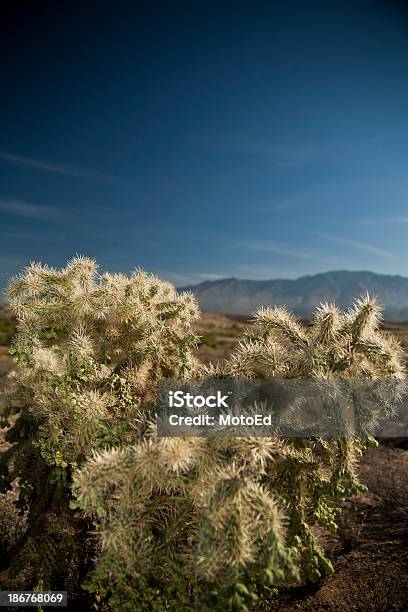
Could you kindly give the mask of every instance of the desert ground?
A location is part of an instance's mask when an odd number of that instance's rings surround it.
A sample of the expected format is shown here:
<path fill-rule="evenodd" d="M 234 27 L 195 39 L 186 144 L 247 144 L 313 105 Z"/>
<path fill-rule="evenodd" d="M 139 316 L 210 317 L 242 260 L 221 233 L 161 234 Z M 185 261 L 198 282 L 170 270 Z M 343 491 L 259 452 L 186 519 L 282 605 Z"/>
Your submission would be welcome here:
<path fill-rule="evenodd" d="M 320 533 L 321 542 L 334 564 L 334 574 L 315 585 L 305 584 L 280 589 L 278 594 L 271 593 L 268 603 L 253 610 L 306 611 L 332 610 L 337 611 L 359 610 L 382 611 L 408 609 L 408 440 L 383 440 L 377 448 L 367 450 L 359 464 L 360 480 L 369 487 L 366 493 L 352 498 L 344 503 L 338 529 L 335 533 Z M 251 324 L 249 317 L 205 314 L 196 326 L 202 340 L 197 354 L 205 362 L 214 362 L 227 356 L 233 349 L 244 328 Z M 0 499 L 0 557 L 23 527 L 12 504 L 17 492 L 13 491 Z M 13 322 L 2 310 L 0 320 L 0 384 L 12 366 L 7 346 L 13 331 Z M 384 330 L 398 335 L 408 357 L 408 323 L 384 323 Z M 6 587 L 2 578 L 0 572 L 0 586 Z M 0 441 L 0 450 L 4 442 L 4 436 Z"/>

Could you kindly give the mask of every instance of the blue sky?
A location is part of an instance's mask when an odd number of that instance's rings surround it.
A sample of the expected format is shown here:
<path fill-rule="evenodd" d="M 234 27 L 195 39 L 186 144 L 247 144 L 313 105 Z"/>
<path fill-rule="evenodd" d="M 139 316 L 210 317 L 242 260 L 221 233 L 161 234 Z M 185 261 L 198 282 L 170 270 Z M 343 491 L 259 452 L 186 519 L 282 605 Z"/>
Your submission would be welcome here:
<path fill-rule="evenodd" d="M 0 286 L 31 259 L 59 266 L 76 253 L 95 257 L 106 270 L 129 271 L 138 265 L 182 285 L 220 277 L 259 278 L 295 277 L 333 269 L 367 269 L 379 272 L 408 275 L 408 12 L 403 3 L 389 0 L 251 2 L 199 1 L 35 2 L 35 9 L 18 0 L 8 10 L 2 9 L 0 49 L 7 66 L 2 72 L 0 151 Z"/>

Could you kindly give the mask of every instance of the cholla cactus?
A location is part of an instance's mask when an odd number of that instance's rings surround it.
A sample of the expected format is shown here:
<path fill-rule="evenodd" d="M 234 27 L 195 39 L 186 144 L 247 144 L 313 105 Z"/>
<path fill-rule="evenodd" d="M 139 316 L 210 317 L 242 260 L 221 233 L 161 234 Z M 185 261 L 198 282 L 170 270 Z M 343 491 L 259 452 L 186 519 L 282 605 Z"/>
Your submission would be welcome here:
<path fill-rule="evenodd" d="M 60 549 L 72 579 L 72 561 L 79 534 L 90 528 L 89 518 L 94 522 L 101 550 L 87 550 L 84 568 L 88 569 L 91 553 L 98 557 L 94 574 L 88 578 L 88 589 L 97 591 L 114 610 L 215 609 L 243 609 L 254 603 L 265 587 L 302 578 L 317 579 L 332 568 L 315 540 L 313 525 L 334 528 L 340 500 L 362 489 L 354 473 L 354 463 L 370 439 L 186 438 L 157 438 L 153 418 L 156 379 L 165 377 L 188 378 L 205 376 L 252 377 L 258 374 L 287 378 L 404 378 L 398 344 L 378 330 L 379 306 L 365 297 L 347 314 L 327 305 L 319 309 L 311 326 L 305 327 L 283 309 L 260 309 L 253 325 L 230 360 L 205 371 L 191 354 L 196 340 L 190 326 L 198 311 L 191 294 L 177 295 L 172 286 L 137 271 L 129 278 L 122 275 L 99 275 L 95 262 L 77 258 L 60 272 L 34 264 L 10 284 L 9 299 L 20 323 L 13 351 L 21 368 L 14 374 L 10 408 L 22 410 L 9 438 L 15 442 L 5 460 L 13 464 L 8 479 L 21 478 L 21 500 L 29 502 L 28 532 L 20 559 L 28 556 L 38 580 L 56 581 L 49 562 Z M 81 509 L 81 518 L 67 507 Z"/>
<path fill-rule="evenodd" d="M 149 609 L 153 601 L 160 610 L 172 605 L 182 610 L 197 601 L 197 584 L 202 596 L 200 605 L 213 609 L 244 609 L 256 600 L 264 585 L 275 585 L 304 576 L 313 581 L 332 570 L 313 534 L 314 524 L 333 530 L 340 500 L 362 489 L 354 473 L 355 460 L 373 440 L 358 438 L 330 440 L 319 439 L 223 438 L 157 439 L 153 427 L 145 438 L 126 450 L 97 454 L 75 477 L 75 489 L 80 507 L 96 519 L 102 543 L 102 553 L 92 585 L 110 596 L 114 609 Z M 230 360 L 207 370 L 208 375 L 226 377 L 277 376 L 287 378 L 404 378 L 400 349 L 395 340 L 378 330 L 379 306 L 367 297 L 358 301 L 349 313 L 342 313 L 332 306 L 322 306 L 317 312 L 311 326 L 307 328 L 282 308 L 262 309 L 256 313 L 254 325 Z"/>
<path fill-rule="evenodd" d="M 255 313 L 254 328 L 249 331 L 225 369 L 226 374 L 252 376 L 261 371 L 265 376 L 278 376 L 286 378 L 319 378 L 328 379 L 340 376 L 344 378 L 391 378 L 400 379 L 405 377 L 401 350 L 396 339 L 379 331 L 379 323 L 381 319 L 381 310 L 376 300 L 371 300 L 368 295 L 356 301 L 350 312 L 343 313 L 334 306 L 326 304 L 317 309 L 310 327 L 305 327 L 292 315 L 283 308 L 262 308 Z"/>
<path fill-rule="evenodd" d="M 230 607 L 242 608 L 246 599 L 254 602 L 256 595 L 245 582 L 249 575 L 268 584 L 298 577 L 295 546 L 287 546 L 281 512 L 269 487 L 262 484 L 267 477 L 266 465 L 282 452 L 279 442 L 265 439 L 220 439 L 216 442 L 198 438 L 156 438 L 153 431 L 149 437 L 128 449 L 98 454 L 77 474 L 74 488 L 79 506 L 96 519 L 102 543 L 102 554 L 92 582 L 93 587 L 109 595 L 113 609 L 150 609 L 151 596 L 158 611 L 171 606 L 177 609 L 205 603 L 212 609 Z M 203 593 L 197 594 L 197 585 Z"/>
<path fill-rule="evenodd" d="M 73 530 L 63 528 L 54 517 L 64 514 L 64 521 L 69 521 L 68 496 L 72 471 L 97 449 L 130 444 L 142 434 L 148 423 L 152 410 L 154 380 L 165 377 L 181 378 L 194 375 L 199 365 L 191 352 L 197 340 L 190 325 L 198 315 L 198 308 L 192 295 L 188 293 L 178 295 L 172 285 L 137 270 L 130 277 L 120 274 L 100 274 L 94 260 L 76 257 L 61 271 L 33 263 L 9 284 L 8 300 L 18 322 L 18 331 L 12 349 L 19 368 L 12 374 L 6 418 L 11 411 L 20 410 L 19 418 L 8 434 L 9 440 L 14 443 L 3 458 L 3 490 L 16 478 L 20 478 L 20 505 L 30 510 L 26 543 L 36 558 L 38 577 L 46 571 L 40 568 L 38 539 L 49 534 L 51 527 L 57 539 Z M 51 556 L 45 547 L 43 562 Z"/>

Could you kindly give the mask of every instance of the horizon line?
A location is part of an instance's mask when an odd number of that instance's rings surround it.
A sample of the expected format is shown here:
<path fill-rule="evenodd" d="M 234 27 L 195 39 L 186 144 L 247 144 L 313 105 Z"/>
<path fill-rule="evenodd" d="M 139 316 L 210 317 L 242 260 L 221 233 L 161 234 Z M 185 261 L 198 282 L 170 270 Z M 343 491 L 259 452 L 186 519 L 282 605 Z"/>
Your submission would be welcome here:
<path fill-rule="evenodd" d="M 293 278 L 283 277 L 272 277 L 259 279 L 249 278 L 243 278 L 235 276 L 227 276 L 216 279 L 208 279 L 192 284 L 184 285 L 176 288 L 182 289 L 188 287 L 194 287 L 202 285 L 206 283 L 216 284 L 228 280 L 234 280 L 248 282 L 258 282 L 281 281 L 296 281 L 304 278 L 337 273 L 359 274 L 366 273 L 378 276 L 397 277 L 408 280 L 408 275 L 406 276 L 396 273 L 397 274 L 377 272 L 367 269 L 352 270 L 346 269 L 331 269 L 325 271 L 300 275 Z"/>

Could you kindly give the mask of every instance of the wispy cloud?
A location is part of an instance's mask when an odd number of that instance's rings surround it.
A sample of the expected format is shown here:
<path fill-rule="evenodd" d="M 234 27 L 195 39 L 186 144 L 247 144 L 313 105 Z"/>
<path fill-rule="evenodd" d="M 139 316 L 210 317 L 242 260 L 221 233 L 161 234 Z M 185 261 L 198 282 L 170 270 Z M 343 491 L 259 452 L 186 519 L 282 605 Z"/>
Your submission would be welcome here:
<path fill-rule="evenodd" d="M 244 132 L 238 134 L 236 131 L 232 134 L 228 133 L 222 134 L 201 136 L 195 139 L 195 143 L 201 146 L 230 154 L 248 157 L 271 160 L 277 167 L 300 167 L 314 162 L 325 156 L 325 150 L 321 147 L 312 146 L 307 143 L 294 142 L 289 144 L 277 144 L 274 137 L 268 138 L 261 135 L 256 135 Z"/>
<path fill-rule="evenodd" d="M 372 225 L 395 224 L 408 224 L 408 216 L 401 216 L 399 217 L 393 217 L 374 219 L 363 219 L 359 221 L 360 224 L 365 225 Z"/>
<path fill-rule="evenodd" d="M 296 207 L 305 202 L 306 198 L 303 196 L 287 196 L 289 197 L 277 198 L 271 198 L 271 200 L 267 200 L 261 201 L 259 206 L 254 208 L 254 212 L 258 213 L 279 212 L 292 209 Z"/>
<path fill-rule="evenodd" d="M 92 169 L 55 163 L 46 160 L 30 158 L 13 154 L 6 151 L 0 151 L 0 159 L 14 165 L 29 168 L 40 171 L 60 174 L 77 178 L 90 180 L 94 181 L 115 183 L 125 185 L 132 185 L 131 181 L 112 175 L 103 173 Z"/>
<path fill-rule="evenodd" d="M 372 245 L 367 244 L 363 242 L 357 241 L 343 237 L 331 235 L 324 232 L 314 232 L 321 237 L 330 241 L 359 250 L 364 252 L 382 257 L 386 257 L 389 258 L 394 256 L 391 252 L 381 249 Z"/>
<path fill-rule="evenodd" d="M 240 245 L 251 250 L 261 252 L 267 252 L 285 255 L 297 259 L 309 261 L 316 261 L 326 263 L 336 263 L 339 261 L 321 254 L 317 254 L 309 251 L 293 249 L 289 246 L 270 242 L 247 242 Z"/>
<path fill-rule="evenodd" d="M 0 211 L 14 215 L 35 219 L 48 220 L 60 219 L 66 216 L 66 214 L 62 209 L 55 207 L 27 203 L 17 199 L 11 198 L 0 198 Z"/>

